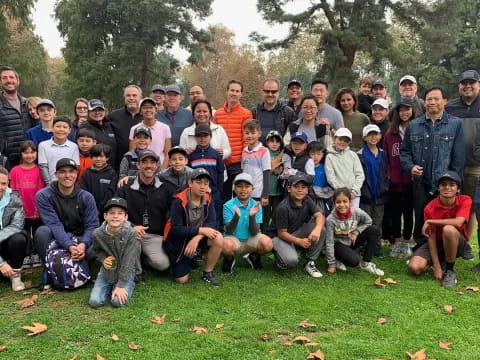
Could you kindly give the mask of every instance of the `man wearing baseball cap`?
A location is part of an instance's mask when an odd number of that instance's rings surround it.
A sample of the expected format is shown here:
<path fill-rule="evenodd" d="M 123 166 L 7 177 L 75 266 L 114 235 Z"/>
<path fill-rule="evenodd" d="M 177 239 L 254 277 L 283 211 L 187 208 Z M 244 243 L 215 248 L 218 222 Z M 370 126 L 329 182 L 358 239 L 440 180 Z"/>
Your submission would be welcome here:
<path fill-rule="evenodd" d="M 150 94 L 150 98 L 154 99 L 156 104 L 156 108 L 157 112 L 158 112 L 164 109 L 164 103 L 166 94 L 165 91 L 165 86 L 158 84 L 156 84 L 152 86 Z"/>
<path fill-rule="evenodd" d="M 417 81 L 415 77 L 411 75 L 405 75 L 400 79 L 398 87 L 401 98 L 402 97 L 411 99 L 413 103 L 413 118 L 419 117 L 425 112 L 425 108 L 423 100 L 417 97 L 417 89 L 418 91 Z"/>
<path fill-rule="evenodd" d="M 391 98 L 388 96 L 387 89 L 386 85 L 384 81 L 380 79 L 376 79 L 372 84 L 372 93 L 375 99 L 382 99 L 386 100 L 389 107 L 392 102 Z"/>
<path fill-rule="evenodd" d="M 382 140 L 380 141 L 379 146 L 382 147 L 383 142 L 383 138 L 390 127 L 390 122 L 388 119 L 389 110 L 389 106 L 388 101 L 382 98 L 377 98 L 373 103 L 371 109 L 372 109 L 371 122 L 372 124 L 376 125 L 380 128 L 382 136 Z"/>
<path fill-rule="evenodd" d="M 289 81 L 287 85 L 287 95 L 288 101 L 286 105 L 290 107 L 295 113 L 297 119 L 299 118 L 300 114 L 300 105 L 302 98 L 303 93 L 301 84 L 298 80 L 294 79 Z"/>

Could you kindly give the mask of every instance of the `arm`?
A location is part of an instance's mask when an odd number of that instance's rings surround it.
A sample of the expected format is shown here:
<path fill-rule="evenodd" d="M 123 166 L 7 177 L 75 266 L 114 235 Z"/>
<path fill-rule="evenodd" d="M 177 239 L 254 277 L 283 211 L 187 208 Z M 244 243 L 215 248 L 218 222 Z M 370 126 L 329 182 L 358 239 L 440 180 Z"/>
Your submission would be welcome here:
<path fill-rule="evenodd" d="M 428 246 L 431 258 L 434 271 L 434 276 L 437 280 L 441 280 L 443 273 L 439 259 L 438 253 L 437 242 L 437 241 L 435 233 L 434 231 L 428 238 Z"/>
<path fill-rule="evenodd" d="M 93 232 L 92 237 L 92 247 L 93 255 L 94 253 L 96 259 L 101 263 L 109 256 L 100 245 L 97 239 L 98 233 L 97 235 L 97 230 Z"/>
<path fill-rule="evenodd" d="M 263 215 L 262 208 L 258 202 L 250 209 L 249 214 L 249 230 L 250 236 L 254 236 L 258 234 L 260 231 L 260 226 L 263 222 Z"/>
<path fill-rule="evenodd" d="M 130 277 L 132 273 L 135 269 L 135 263 L 139 253 L 138 248 L 140 244 L 136 239 L 136 232 L 129 229 L 128 233 L 126 237 L 126 245 L 121 258 L 116 261 L 119 266 L 118 271 L 118 281 L 116 286 L 119 287 L 124 288 Z"/>
<path fill-rule="evenodd" d="M 268 202 L 270 187 L 269 188 L 270 169 L 263 171 L 263 187 L 261 197 L 263 199 L 267 199 Z M 265 207 L 268 203 L 264 205 Z"/>
<path fill-rule="evenodd" d="M 235 214 L 231 220 L 230 222 L 226 222 L 225 225 L 225 234 L 228 235 L 232 235 L 234 232 L 238 224 L 238 222 L 240 218 L 238 214 L 236 212 Z"/>
<path fill-rule="evenodd" d="M 73 151 L 72 154 L 72 158 L 75 162 L 77 165 L 77 170 L 79 169 L 80 161 L 79 150 L 78 146 L 74 143 Z"/>
<path fill-rule="evenodd" d="M 124 155 L 120 163 L 119 172 L 119 177 L 120 179 L 124 177 L 128 176 L 129 165 L 130 163 L 127 157 L 125 156 Z"/>
<path fill-rule="evenodd" d="M 331 221 L 327 220 L 326 225 L 326 259 L 328 263 L 328 267 L 331 268 L 336 268 L 336 260 L 334 254 L 334 232 L 335 226 L 333 221 Z"/>
<path fill-rule="evenodd" d="M 187 226 L 185 218 L 185 209 L 183 208 L 179 199 L 174 199 L 174 200 L 171 206 L 170 212 L 170 216 L 172 223 L 171 234 L 177 237 L 187 238 L 191 238 L 199 233 L 199 226 Z"/>
<path fill-rule="evenodd" d="M 325 171 L 327 179 L 327 181 L 331 186 L 332 188 L 336 189 L 342 187 L 343 185 L 338 179 L 335 173 L 334 165 L 333 164 L 334 160 L 331 155 L 327 154 L 325 161 Z"/>
<path fill-rule="evenodd" d="M 367 213 L 360 209 L 355 209 L 356 214 L 358 217 L 358 223 L 357 228 L 353 233 L 357 234 L 357 235 L 363 232 L 367 227 L 371 226 L 373 222 L 371 218 Z"/>
<path fill-rule="evenodd" d="M 85 244 L 87 248 L 91 245 L 92 239 L 92 233 L 95 228 L 99 227 L 98 213 L 95 201 L 93 195 L 85 191 L 78 195 L 83 197 L 84 212 L 83 210 L 84 217 L 83 219 L 84 231 L 80 242 Z"/>
<path fill-rule="evenodd" d="M 351 191 L 355 193 L 356 197 L 361 195 L 361 188 L 365 179 L 365 177 L 362 165 L 358 156 L 354 153 L 352 153 L 352 157 L 354 158 L 354 170 L 355 182 L 351 190 Z"/>
<path fill-rule="evenodd" d="M 162 169 L 164 169 L 168 168 L 169 164 L 169 160 L 168 153 L 172 146 L 171 138 L 167 138 L 165 139 L 164 152 L 164 160 L 162 165 Z"/>
<path fill-rule="evenodd" d="M 412 169 L 415 165 L 413 161 L 412 147 L 410 139 L 410 127 L 407 127 L 402 144 L 400 150 L 400 157 L 401 165 L 404 170 L 410 174 L 412 170 Z"/>
<path fill-rule="evenodd" d="M 217 156 L 217 187 L 220 192 L 222 191 L 223 187 L 224 180 L 224 176 L 225 168 L 222 156 L 219 153 Z M 217 215 L 220 216 L 220 214 Z"/>

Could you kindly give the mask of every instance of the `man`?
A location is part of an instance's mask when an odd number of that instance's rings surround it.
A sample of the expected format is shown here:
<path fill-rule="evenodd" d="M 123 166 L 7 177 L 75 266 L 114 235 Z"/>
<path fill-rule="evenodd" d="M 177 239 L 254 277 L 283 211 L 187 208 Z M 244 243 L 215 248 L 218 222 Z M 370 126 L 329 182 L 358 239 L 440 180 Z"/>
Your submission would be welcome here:
<path fill-rule="evenodd" d="M 10 165 L 14 166 L 18 164 L 20 159 L 20 152 L 19 148 L 20 144 L 24 139 L 27 131 L 33 125 L 29 119 L 27 109 L 25 103 L 26 99 L 18 93 L 20 82 L 18 74 L 13 67 L 4 66 L 0 68 L 0 84 L 3 90 L 0 94 L 0 153 L 8 157 Z"/>
<path fill-rule="evenodd" d="M 390 97 L 388 96 L 387 92 L 387 88 L 383 80 L 377 79 L 379 80 L 374 81 L 372 85 L 372 92 L 374 99 L 378 99 L 381 98 L 386 100 L 389 105 L 393 102 L 392 101 Z"/>
<path fill-rule="evenodd" d="M 378 144 L 379 147 L 382 147 L 385 134 L 390 127 L 390 121 L 387 119 L 389 111 L 389 105 L 386 100 L 382 98 L 377 98 L 373 103 L 371 108 L 372 112 L 371 119 L 371 123 L 377 125 L 380 129 L 382 137 Z"/>
<path fill-rule="evenodd" d="M 300 105 L 302 98 L 303 92 L 301 83 L 297 80 L 294 79 L 289 82 L 287 86 L 287 95 L 288 99 L 287 106 L 288 106 L 293 110 L 294 110 L 297 120 L 298 119 L 300 115 Z"/>
<path fill-rule="evenodd" d="M 142 97 L 142 89 L 136 85 L 130 85 L 124 88 L 124 98 L 125 106 L 122 108 L 114 110 L 108 115 L 107 119 L 112 125 L 117 144 L 114 168 L 118 171 L 123 155 L 129 151 L 129 136 L 131 127 L 135 125 L 141 121 L 142 117 L 139 111 L 139 103 Z"/>
<path fill-rule="evenodd" d="M 461 119 L 464 130 L 466 151 L 465 166 L 463 173 L 464 179 L 462 193 L 469 196 L 476 201 L 472 207 L 470 216 L 467 227 L 467 235 L 471 238 L 476 225 L 475 211 L 477 211 L 477 220 L 480 220 L 480 205 L 479 200 L 480 194 L 476 194 L 475 190 L 480 178 L 480 160 L 473 156 L 474 143 L 476 138 L 480 135 L 477 129 L 480 125 L 480 76 L 478 72 L 474 70 L 467 70 L 461 74 L 458 85 L 458 89 L 460 97 L 447 103 L 446 108 L 447 112 Z M 471 269 L 476 272 L 480 271 L 480 263 Z M 480 241 L 480 233 L 477 228 L 477 237 Z"/>
<path fill-rule="evenodd" d="M 440 280 L 443 287 L 451 287 L 455 286 L 457 282 L 454 267 L 456 258 L 462 256 L 468 237 L 466 231 L 466 227 L 470 212 L 472 201 L 468 195 L 458 195 L 461 183 L 461 180 L 458 174 L 452 171 L 448 171 L 444 174 L 440 176 L 438 189 L 439 193 L 438 197 L 429 202 L 424 211 L 425 222 L 423 223 L 422 232 L 429 240 L 416 250 L 408 265 L 410 272 L 417 275 L 427 271 L 433 266 L 434 275 L 435 279 Z"/>
<path fill-rule="evenodd" d="M 279 132 L 283 138 L 289 124 L 297 119 L 294 111 L 289 107 L 279 101 L 279 84 L 277 80 L 273 79 L 269 79 L 264 82 L 262 91 L 263 101 L 251 110 L 254 119 L 258 120 L 261 126 L 262 134 L 260 141 L 265 144 L 265 137 L 270 131 L 275 130 Z"/>
<path fill-rule="evenodd" d="M 217 110 L 214 116 L 214 122 L 222 126 L 227 134 L 231 148 L 231 154 L 229 158 L 225 159 L 225 162 L 228 178 L 224 183 L 222 195 L 224 203 L 232 198 L 232 185 L 235 177 L 242 172 L 241 165 L 241 157 L 244 146 L 243 127 L 243 123 L 247 120 L 252 119 L 252 113 L 247 109 L 241 105 L 240 100 L 243 94 L 243 84 L 236 80 L 230 80 L 227 85 L 227 99 L 223 106 Z"/>
<path fill-rule="evenodd" d="M 417 97 L 417 81 L 415 77 L 411 75 L 405 75 L 400 79 L 399 84 L 399 92 L 402 97 L 410 98 L 413 102 L 413 118 L 416 118 L 420 116 L 425 112 L 425 108 L 423 100 Z"/>
<path fill-rule="evenodd" d="M 40 217 L 44 225 L 40 226 L 35 233 L 34 240 L 36 249 L 43 263 L 49 245 L 55 240 L 61 247 L 69 251 L 72 256 L 72 260 L 79 261 L 84 259 L 92 243 L 92 231 L 99 226 L 97 209 L 94 197 L 90 193 L 75 185 L 78 172 L 76 162 L 68 158 L 61 158 L 56 164 L 56 170 L 55 175 L 58 181 L 53 181 L 51 185 L 39 191 L 36 195 L 36 203 Z M 91 259 L 90 253 L 87 258 Z"/>
<path fill-rule="evenodd" d="M 199 100 L 204 100 L 207 98 L 204 90 L 201 86 L 197 85 L 195 85 L 190 88 L 189 93 L 189 105 L 185 108 L 191 111 L 191 108 L 194 103 Z M 216 110 L 212 108 L 212 116 L 214 115 Z"/>
<path fill-rule="evenodd" d="M 166 93 L 165 92 L 165 88 L 164 86 L 159 84 L 154 84 L 156 85 L 153 85 L 151 90 L 150 97 L 154 99 L 155 100 L 157 113 L 162 110 L 164 109 L 164 105 Z"/>
<path fill-rule="evenodd" d="M 333 135 L 337 129 L 344 127 L 343 117 L 340 111 L 329 105 L 326 101 L 329 95 L 328 86 L 328 82 L 318 79 L 312 82 L 311 87 L 311 92 L 317 100 L 319 109 L 316 118 L 321 124 L 325 124 L 330 126 L 331 131 Z"/>
<path fill-rule="evenodd" d="M 169 126 L 171 131 L 172 139 L 172 146 L 178 146 L 179 142 L 180 136 L 184 129 L 193 124 L 193 119 L 191 111 L 180 106 L 183 99 L 179 85 L 166 85 L 166 95 L 165 102 L 166 106 L 165 109 L 158 112 L 156 116 L 159 121 Z"/>
<path fill-rule="evenodd" d="M 400 151 L 400 157 L 402 168 L 413 176 L 412 185 L 415 217 L 414 238 L 418 245 L 422 245 L 426 241 L 422 234 L 423 216 L 423 210 L 426 204 L 433 199 L 437 188 L 437 182 L 446 171 L 451 170 L 458 174 L 462 173 L 465 160 L 465 146 L 464 133 L 460 119 L 449 114 L 444 110 L 447 101 L 445 91 L 439 87 L 432 87 L 426 91 L 424 100 L 426 108 L 426 113 L 420 117 L 411 121 L 405 133 L 403 142 Z"/>

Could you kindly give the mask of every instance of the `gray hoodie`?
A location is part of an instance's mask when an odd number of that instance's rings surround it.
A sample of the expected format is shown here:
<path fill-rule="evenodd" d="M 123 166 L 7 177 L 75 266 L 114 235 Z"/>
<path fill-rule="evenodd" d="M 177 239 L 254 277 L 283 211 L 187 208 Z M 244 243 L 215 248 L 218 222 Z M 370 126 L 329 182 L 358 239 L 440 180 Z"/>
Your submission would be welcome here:
<path fill-rule="evenodd" d="M 347 187 L 357 196 L 361 196 L 361 188 L 365 178 L 362 166 L 357 154 L 348 148 L 338 153 L 331 145 L 327 149 L 327 154 L 325 162 L 325 170 L 328 183 L 335 189 L 343 187 Z"/>

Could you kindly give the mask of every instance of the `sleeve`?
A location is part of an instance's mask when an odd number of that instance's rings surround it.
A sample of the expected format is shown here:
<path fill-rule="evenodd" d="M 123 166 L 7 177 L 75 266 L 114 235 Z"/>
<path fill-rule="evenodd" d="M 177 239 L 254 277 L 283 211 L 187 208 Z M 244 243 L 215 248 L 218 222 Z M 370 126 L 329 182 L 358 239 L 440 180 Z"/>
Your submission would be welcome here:
<path fill-rule="evenodd" d="M 457 130 L 455 135 L 454 142 L 452 149 L 452 154 L 449 168 L 454 171 L 461 176 L 463 175 L 463 171 L 465 162 L 465 145 L 464 130 L 462 125 L 459 120 Z"/>
<path fill-rule="evenodd" d="M 288 146 L 291 140 L 291 133 L 289 128 L 287 126 L 286 132 L 285 130 L 285 134 L 283 138 L 284 145 L 285 147 Z"/>
<path fill-rule="evenodd" d="M 101 246 L 99 241 L 98 238 L 98 234 L 97 230 L 95 230 L 92 235 L 92 251 L 95 257 L 99 262 L 103 263 L 104 259 L 109 256 L 104 250 Z"/>
<path fill-rule="evenodd" d="M 215 228 L 216 230 L 217 226 L 217 218 L 214 201 L 213 202 L 213 199 L 209 202 L 208 207 L 207 216 L 202 225 L 204 227 Z"/>
<path fill-rule="evenodd" d="M 335 224 L 333 220 L 329 217 L 326 222 L 326 258 L 329 267 L 336 267 L 336 260 L 334 254 L 334 234 Z"/>
<path fill-rule="evenodd" d="M 74 143 L 73 142 L 74 147 L 73 148 L 72 159 L 74 160 L 77 165 L 77 169 L 78 169 L 80 165 L 79 150 L 78 146 Z"/>
<path fill-rule="evenodd" d="M 337 130 L 340 128 L 344 127 L 344 123 L 342 114 L 337 110 L 335 113 L 334 120 L 333 128 L 336 130 Z"/>
<path fill-rule="evenodd" d="M 261 198 L 267 199 L 269 198 L 270 188 L 269 182 L 270 178 L 270 171 L 269 169 L 263 171 L 263 178 L 262 183 L 263 181 L 263 186 L 262 191 Z"/>
<path fill-rule="evenodd" d="M 359 234 L 363 232 L 366 228 L 372 225 L 372 220 L 370 216 L 364 211 L 360 209 L 356 209 L 353 211 L 355 211 L 358 217 L 358 223 L 356 231 Z"/>
<path fill-rule="evenodd" d="M 140 242 L 136 238 L 136 232 L 129 228 L 129 232 L 127 236 L 127 243 L 121 258 L 119 262 L 119 266 L 118 279 L 117 286 L 123 288 L 125 287 L 132 273 L 135 269 L 135 265 L 139 251 Z"/>
<path fill-rule="evenodd" d="M 333 156 L 329 154 L 327 154 L 325 161 L 325 172 L 327 180 L 327 181 L 331 186 L 334 190 L 335 189 L 342 187 L 343 185 L 338 179 L 335 173 L 335 170 L 333 164 L 333 160 L 334 162 Z"/>
<path fill-rule="evenodd" d="M 32 134 L 32 133 L 31 129 L 29 129 L 26 134 L 25 139 L 28 140 L 34 141 Z"/>
<path fill-rule="evenodd" d="M 314 161 L 312 159 L 308 159 L 305 165 L 305 171 L 307 175 L 310 175 L 315 176 L 315 168 Z"/>
<path fill-rule="evenodd" d="M 413 158 L 411 146 L 412 146 L 410 138 L 410 128 L 411 124 L 407 128 L 405 132 L 403 141 L 400 150 L 400 157 L 401 165 L 404 171 L 408 172 L 410 174 L 412 169 L 415 164 L 413 162 Z"/>
<path fill-rule="evenodd" d="M 129 141 L 133 141 L 134 139 L 134 135 L 133 137 L 134 131 L 136 129 L 133 129 L 137 126 L 132 126 L 129 131 Z"/>
<path fill-rule="evenodd" d="M 466 219 L 466 221 L 468 221 L 470 216 L 470 212 L 472 204 L 472 200 L 470 196 L 464 195 L 459 199 L 460 206 L 458 210 L 457 209 L 456 217 L 462 217 Z"/>
<path fill-rule="evenodd" d="M 170 211 L 170 216 L 172 224 L 171 234 L 176 237 L 187 238 L 191 238 L 199 233 L 199 226 L 187 226 L 185 223 L 184 212 L 185 214 L 185 209 L 183 208 L 179 199 L 175 199 L 172 203 Z"/>
<path fill-rule="evenodd" d="M 80 187 L 85 190 L 91 192 L 89 188 L 89 183 L 88 181 L 90 177 L 89 176 L 89 170 L 85 171 L 81 178 L 80 183 Z"/>
<path fill-rule="evenodd" d="M 9 176 L 9 187 L 13 190 L 18 190 L 17 178 L 17 174 L 18 168 L 16 165 L 10 172 L 8 178 Z"/>
<path fill-rule="evenodd" d="M 171 131 L 170 127 L 168 125 L 162 124 L 164 125 L 165 139 L 169 139 L 172 138 Z"/>
<path fill-rule="evenodd" d="M 126 176 L 128 176 L 129 164 L 129 160 L 124 155 L 120 163 L 119 172 L 119 177 L 122 178 Z"/>
<path fill-rule="evenodd" d="M 223 159 L 227 159 L 231 154 L 231 149 L 227 134 L 226 133 L 224 129 L 219 125 L 218 131 L 220 136 L 221 141 L 220 141 L 222 149 L 224 150 L 223 155 Z"/>
<path fill-rule="evenodd" d="M 288 211 L 284 206 L 279 206 L 274 212 L 273 216 L 275 217 L 275 224 L 277 224 L 277 230 L 284 229 L 288 229 L 289 222 Z"/>
<path fill-rule="evenodd" d="M 40 143 L 38 149 L 38 165 L 40 169 L 41 173 L 43 179 L 45 184 L 50 184 L 51 180 L 48 168 L 48 161 L 45 146 L 41 146 L 45 144 L 46 143 Z"/>
<path fill-rule="evenodd" d="M 7 239 L 13 235 L 22 231 L 24 227 L 24 220 L 25 216 L 23 208 L 23 206 L 19 206 L 15 211 L 15 213 L 11 223 L 4 227 L 4 228 L 0 230 L 0 243 Z"/>
<path fill-rule="evenodd" d="M 78 195 L 83 197 L 83 204 L 85 208 L 83 212 L 84 216 L 83 221 L 84 226 L 84 230 L 81 242 L 86 244 L 88 248 L 92 242 L 92 233 L 99 225 L 98 211 L 96 205 L 93 195 L 85 191 L 80 191 L 82 192 Z"/>
<path fill-rule="evenodd" d="M 249 216 L 249 225 L 248 227 L 250 236 L 255 236 L 259 233 L 260 229 L 260 224 L 256 222 L 256 218 L 251 216 Z"/>
<path fill-rule="evenodd" d="M 361 188 L 365 179 L 365 177 L 362 165 L 359 158 L 356 153 L 352 153 L 354 167 L 354 171 L 355 181 L 352 190 L 355 194 L 356 196 L 360 196 L 361 194 Z"/>
<path fill-rule="evenodd" d="M 433 219 L 433 215 L 431 211 L 432 203 L 435 199 L 434 199 L 427 204 L 424 209 L 424 221 Z"/>
<path fill-rule="evenodd" d="M 473 134 L 474 143 L 473 144 L 473 155 L 476 161 L 480 162 L 480 122 L 477 121 L 475 128 L 475 134 Z"/>
<path fill-rule="evenodd" d="M 264 207 L 260 206 L 259 210 L 255 216 L 255 220 L 257 224 L 262 224 L 263 222 L 263 208 Z"/>
<path fill-rule="evenodd" d="M 222 156 L 220 156 L 217 152 L 217 187 L 220 192 L 223 188 L 224 179 L 224 175 L 225 167 Z"/>

